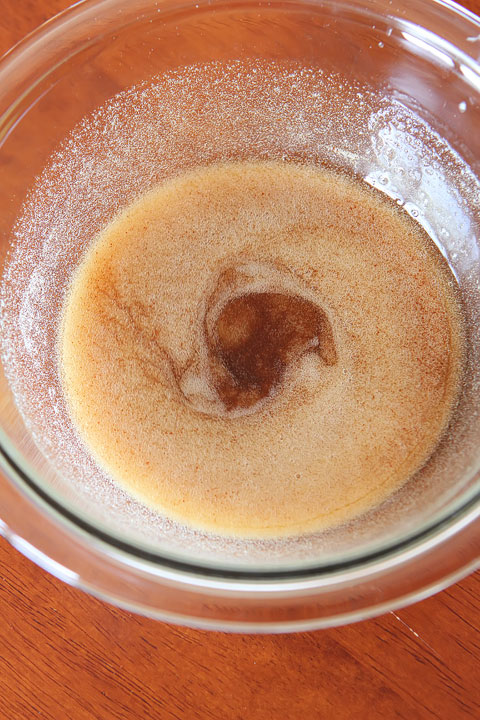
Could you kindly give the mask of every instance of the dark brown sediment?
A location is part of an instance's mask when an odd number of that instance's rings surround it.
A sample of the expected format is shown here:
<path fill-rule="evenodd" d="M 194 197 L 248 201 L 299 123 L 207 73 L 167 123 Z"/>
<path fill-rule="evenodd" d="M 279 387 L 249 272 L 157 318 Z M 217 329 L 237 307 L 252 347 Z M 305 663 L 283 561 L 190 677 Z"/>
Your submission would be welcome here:
<path fill-rule="evenodd" d="M 292 287 L 302 288 L 300 283 L 291 277 L 289 287 L 285 287 L 286 272 L 274 267 L 257 265 L 253 276 L 243 265 L 228 267 L 219 274 L 214 288 L 208 297 L 199 324 L 202 328 L 197 345 L 191 358 L 184 369 L 176 367 L 173 359 L 169 358 L 172 373 L 185 400 L 198 410 L 205 411 L 208 406 L 208 395 L 215 392 L 218 402 L 209 410 L 214 414 L 228 415 L 240 411 L 254 412 L 262 406 L 265 399 L 273 398 L 280 391 L 289 369 L 305 354 L 312 353 L 326 366 L 336 365 L 337 355 L 333 331 L 326 313 L 314 301 L 293 292 Z M 203 387 L 208 388 L 207 393 L 188 394 L 185 378 L 195 376 L 203 381 Z M 248 287 L 250 282 L 260 274 L 271 279 L 269 288 L 257 292 Z M 198 360 L 203 355 L 206 359 L 203 363 Z M 168 348 L 163 348 L 164 353 L 168 356 Z"/>
<path fill-rule="evenodd" d="M 231 300 L 224 306 L 217 320 L 215 337 L 207 337 L 212 366 L 216 368 L 214 383 L 221 400 L 228 410 L 252 406 L 277 390 L 290 363 L 307 352 L 316 353 L 326 365 L 333 365 L 337 360 L 332 330 L 324 312 L 314 304 L 304 299 L 286 294 L 269 292 L 244 294 Z"/>

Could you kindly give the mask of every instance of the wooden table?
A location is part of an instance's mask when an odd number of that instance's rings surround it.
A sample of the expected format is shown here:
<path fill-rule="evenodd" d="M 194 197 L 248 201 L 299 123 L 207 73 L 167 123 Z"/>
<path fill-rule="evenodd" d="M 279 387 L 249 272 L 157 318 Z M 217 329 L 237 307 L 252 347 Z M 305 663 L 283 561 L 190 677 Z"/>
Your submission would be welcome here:
<path fill-rule="evenodd" d="M 38 568 L 0 540 L 0 720 L 105 720 L 109 719 L 188 720 L 206 719 L 265 720 L 385 718 L 460 720 L 480 717 L 480 634 L 478 625 L 480 606 L 480 572 L 435 597 L 404 610 L 373 620 L 333 630 L 282 636 L 251 636 L 201 632 L 167 625 L 117 610 L 65 585 Z M 0 0 L 0 53 L 53 14 L 68 6 L 68 0 Z M 480 13 L 480 0 L 469 0 L 468 6 Z"/>

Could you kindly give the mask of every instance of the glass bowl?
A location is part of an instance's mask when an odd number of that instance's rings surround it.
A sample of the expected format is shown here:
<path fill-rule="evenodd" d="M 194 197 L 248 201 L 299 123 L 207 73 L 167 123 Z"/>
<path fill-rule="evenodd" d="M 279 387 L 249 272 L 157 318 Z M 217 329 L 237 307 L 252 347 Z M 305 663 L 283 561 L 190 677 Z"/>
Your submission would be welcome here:
<path fill-rule="evenodd" d="M 337 625 L 373 616 L 422 598 L 450 584 L 475 568 L 479 558 L 480 376 L 480 20 L 454 3 L 414 0 L 225 2 L 189 3 L 176 0 L 87 0 L 58 15 L 8 53 L 0 63 L 1 286 L 2 362 L 0 377 L 0 530 L 13 546 L 56 576 L 114 604 L 156 618 L 202 627 L 243 631 L 281 632 Z M 148 510 L 106 480 L 100 482 L 90 460 L 71 453 L 74 437 L 59 385 L 55 349 L 61 307 L 69 280 L 89 242 L 120 208 L 164 178 L 198 164 L 245 158 L 317 161 L 356 174 L 400 204 L 433 237 L 457 279 L 465 313 L 468 350 L 461 396 L 447 434 L 428 463 L 385 503 L 352 522 L 329 531 L 286 541 L 242 541 L 186 530 Z"/>

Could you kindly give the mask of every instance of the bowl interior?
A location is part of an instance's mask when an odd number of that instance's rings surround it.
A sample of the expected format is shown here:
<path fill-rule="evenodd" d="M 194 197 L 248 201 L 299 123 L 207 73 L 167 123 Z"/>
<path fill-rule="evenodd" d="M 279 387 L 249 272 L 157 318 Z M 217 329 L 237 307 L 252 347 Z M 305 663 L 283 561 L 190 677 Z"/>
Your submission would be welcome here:
<path fill-rule="evenodd" d="M 19 50 L 11 59 L 5 96 L 14 98 L 0 118 L 1 242 L 0 251 L 3 355 L 0 382 L 1 445 L 33 485 L 91 531 L 139 552 L 222 568 L 241 567 L 260 571 L 336 564 L 385 548 L 445 519 L 478 493 L 480 415 L 477 408 L 480 371 L 480 136 L 480 76 L 477 62 L 465 52 L 467 21 L 446 8 L 416 3 L 416 10 L 379 1 L 368 3 L 297 3 L 185 5 L 165 3 L 160 14 L 155 3 L 100 2 L 99 20 L 92 26 L 88 7 L 71 13 L 27 48 L 39 61 L 27 72 Z M 458 282 L 466 319 L 468 350 L 460 400 L 447 434 L 428 463 L 382 506 L 345 525 L 323 533 L 281 541 L 244 541 L 221 538 L 185 529 L 132 500 L 96 467 L 76 436 L 64 402 L 57 369 L 56 350 L 60 313 L 70 278 L 95 236 L 120 209 L 162 180 L 194 166 L 244 158 L 288 160 L 319 163 L 351 172 L 396 201 L 425 228 L 446 258 Z"/>

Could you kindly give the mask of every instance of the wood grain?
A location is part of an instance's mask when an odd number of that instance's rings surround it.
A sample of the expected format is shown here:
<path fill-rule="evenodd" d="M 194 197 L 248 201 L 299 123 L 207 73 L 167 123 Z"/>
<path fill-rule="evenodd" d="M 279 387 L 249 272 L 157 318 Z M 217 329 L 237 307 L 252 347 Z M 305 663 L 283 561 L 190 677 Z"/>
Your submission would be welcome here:
<path fill-rule="evenodd" d="M 170 626 L 118 610 L 65 585 L 35 566 L 0 540 L 0 720 L 128 720 L 147 718 L 151 720 L 267 720 L 381 718 L 460 720 L 480 717 L 480 688 L 478 668 L 480 657 L 480 573 L 417 605 L 368 622 L 322 632 L 277 636 L 249 636 L 202 632 Z M 0 0 L 0 53 L 53 14 L 67 6 L 67 0 Z M 470 0 L 468 6 L 480 13 L 480 0 Z"/>

